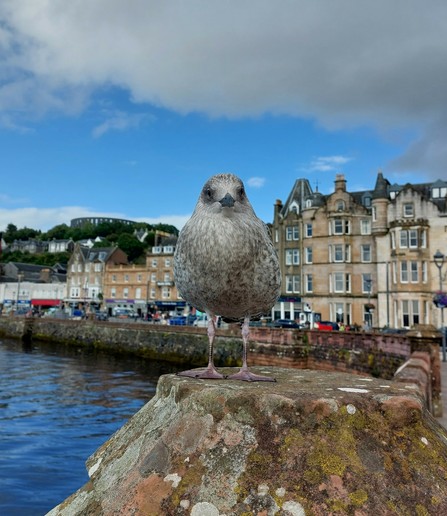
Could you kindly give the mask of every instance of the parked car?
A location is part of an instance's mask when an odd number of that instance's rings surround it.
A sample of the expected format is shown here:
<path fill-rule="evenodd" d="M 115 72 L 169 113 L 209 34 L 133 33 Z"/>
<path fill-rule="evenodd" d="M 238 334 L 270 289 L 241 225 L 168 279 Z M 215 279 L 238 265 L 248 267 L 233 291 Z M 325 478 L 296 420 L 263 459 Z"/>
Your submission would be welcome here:
<path fill-rule="evenodd" d="M 293 328 L 297 329 L 301 328 L 301 325 L 295 321 L 290 319 L 280 319 L 273 321 L 273 327 L 278 328 Z"/>
<path fill-rule="evenodd" d="M 107 321 L 108 319 L 108 314 L 105 312 L 97 311 L 95 314 L 95 319 L 101 321 Z"/>
<path fill-rule="evenodd" d="M 176 325 L 183 326 L 187 324 L 187 317 L 185 316 L 174 316 L 169 319 L 169 325 Z"/>
<path fill-rule="evenodd" d="M 328 321 L 320 321 L 316 323 L 316 327 L 318 330 L 327 331 L 337 331 L 339 330 L 339 326 L 337 323 Z"/>

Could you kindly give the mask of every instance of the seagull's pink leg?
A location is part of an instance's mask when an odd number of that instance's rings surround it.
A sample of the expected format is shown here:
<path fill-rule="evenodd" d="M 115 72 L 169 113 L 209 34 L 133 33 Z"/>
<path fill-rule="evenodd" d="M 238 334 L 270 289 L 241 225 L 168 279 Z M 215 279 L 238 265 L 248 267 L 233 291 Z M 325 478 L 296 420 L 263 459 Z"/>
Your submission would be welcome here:
<path fill-rule="evenodd" d="M 215 328 L 216 316 L 207 313 L 208 317 L 208 330 L 207 330 L 209 341 L 209 346 L 208 365 L 206 368 L 202 369 L 189 370 L 177 373 L 177 375 L 181 376 L 185 376 L 194 378 L 205 379 L 222 379 L 225 377 L 217 371 L 214 365 L 213 358 L 213 349 L 215 334 Z"/>
<path fill-rule="evenodd" d="M 250 372 L 247 363 L 247 350 L 249 339 L 249 332 L 250 334 L 249 325 L 250 317 L 245 317 L 242 327 L 243 351 L 243 363 L 241 368 L 239 372 L 232 375 L 227 378 L 231 380 L 256 381 L 261 381 L 274 382 L 277 381 L 273 378 L 254 374 Z"/>

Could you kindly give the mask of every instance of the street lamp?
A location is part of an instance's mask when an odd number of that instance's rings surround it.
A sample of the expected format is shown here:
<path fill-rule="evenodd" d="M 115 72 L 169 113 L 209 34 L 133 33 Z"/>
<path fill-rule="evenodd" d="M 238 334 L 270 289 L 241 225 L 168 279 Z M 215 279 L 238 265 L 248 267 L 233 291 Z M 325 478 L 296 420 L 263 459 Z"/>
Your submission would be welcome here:
<path fill-rule="evenodd" d="M 438 269 L 439 273 L 439 288 L 440 294 L 442 291 L 442 270 L 445 260 L 445 255 L 439 250 L 437 250 L 433 257 L 435 265 Z M 441 305 L 441 322 L 442 342 L 442 346 L 443 362 L 447 362 L 446 349 L 446 334 L 444 326 L 444 305 Z"/>

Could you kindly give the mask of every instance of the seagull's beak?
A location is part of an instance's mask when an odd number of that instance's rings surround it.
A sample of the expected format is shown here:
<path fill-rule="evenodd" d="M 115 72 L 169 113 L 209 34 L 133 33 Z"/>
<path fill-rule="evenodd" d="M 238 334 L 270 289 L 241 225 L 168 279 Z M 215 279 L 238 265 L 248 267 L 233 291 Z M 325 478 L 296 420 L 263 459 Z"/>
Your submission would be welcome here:
<path fill-rule="evenodd" d="M 226 193 L 226 195 L 219 201 L 223 208 L 224 207 L 233 207 L 235 202 L 234 198 L 228 193 Z"/>

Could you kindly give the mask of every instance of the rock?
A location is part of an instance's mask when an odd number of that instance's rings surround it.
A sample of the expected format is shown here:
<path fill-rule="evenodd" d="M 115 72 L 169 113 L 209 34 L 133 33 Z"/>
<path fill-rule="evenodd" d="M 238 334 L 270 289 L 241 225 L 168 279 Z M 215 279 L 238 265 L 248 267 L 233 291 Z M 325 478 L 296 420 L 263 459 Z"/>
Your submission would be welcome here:
<path fill-rule="evenodd" d="M 156 396 L 86 461 L 91 481 L 50 512 L 50 516 L 99 515 L 180 515 L 213 516 L 254 514 L 258 515 L 397 514 L 447 514 L 447 433 L 428 412 L 417 392 L 400 383 L 340 373 L 273 368 L 256 368 L 259 373 L 276 376 L 277 383 L 247 383 L 224 380 L 204 381 L 170 375 L 162 376 L 159 381 Z"/>

